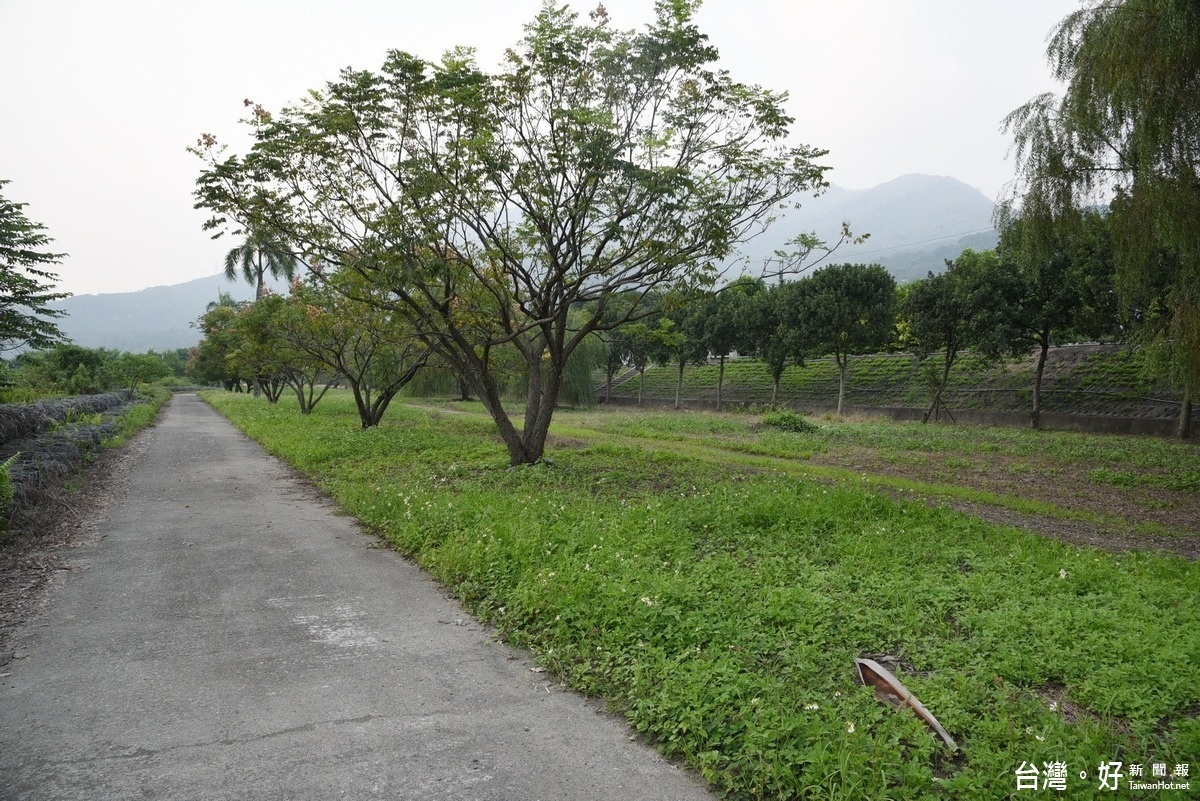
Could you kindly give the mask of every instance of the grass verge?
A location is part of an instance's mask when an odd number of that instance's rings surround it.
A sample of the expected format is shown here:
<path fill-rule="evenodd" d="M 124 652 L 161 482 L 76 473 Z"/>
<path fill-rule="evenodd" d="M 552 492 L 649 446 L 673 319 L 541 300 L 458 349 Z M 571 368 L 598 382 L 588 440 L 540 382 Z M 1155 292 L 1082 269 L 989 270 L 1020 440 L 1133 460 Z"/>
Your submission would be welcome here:
<path fill-rule="evenodd" d="M 1015 793 L 1017 767 L 1065 762 L 1071 797 L 1092 795 L 1101 762 L 1181 764 L 1200 753 L 1200 604 L 1200 567 L 1183 559 L 1140 553 L 1116 555 L 1072 546 L 919 504 L 895 501 L 854 485 L 834 485 L 699 457 L 703 444 L 690 441 L 691 453 L 650 449 L 634 440 L 587 436 L 582 416 L 564 415 L 569 438 L 552 467 L 509 468 L 490 421 L 478 415 L 396 407 L 380 428 L 361 431 L 352 405 L 341 393 L 325 400 L 311 416 L 245 396 L 210 392 L 205 398 L 248 433 L 327 490 L 345 509 L 418 561 L 513 643 L 531 649 L 551 672 L 580 691 L 603 698 L 666 755 L 684 760 L 729 798 L 1008 798 Z M 854 680 L 853 656 L 887 655 L 898 661 L 900 677 L 963 746 L 951 755 L 913 715 L 883 707 Z M 688 426 L 721 428 L 723 422 L 695 420 Z"/>

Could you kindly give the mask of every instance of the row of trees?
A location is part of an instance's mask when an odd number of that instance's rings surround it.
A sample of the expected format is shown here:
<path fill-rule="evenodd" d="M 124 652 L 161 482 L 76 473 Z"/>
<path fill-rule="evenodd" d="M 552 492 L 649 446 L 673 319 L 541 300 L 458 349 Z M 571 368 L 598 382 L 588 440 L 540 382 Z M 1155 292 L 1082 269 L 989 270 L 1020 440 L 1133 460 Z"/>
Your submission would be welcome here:
<path fill-rule="evenodd" d="M 165 379 L 183 379 L 189 356 L 188 349 L 158 352 L 133 353 L 101 348 L 91 348 L 69 343 L 60 342 L 51 347 L 23 352 L 7 363 L 0 363 L 0 398 L 5 402 L 26 401 L 49 396 L 94 394 L 119 389 L 137 390 L 140 386 Z"/>
<path fill-rule="evenodd" d="M 1034 265 L 1022 260 L 1020 221 L 1009 224 L 996 251 L 967 251 L 928 278 L 900 287 L 880 265 L 842 264 L 828 266 L 798 280 L 772 282 L 744 277 L 712 292 L 661 292 L 642 297 L 617 295 L 606 298 L 608 314 L 623 318 L 633 302 L 641 302 L 647 314 L 604 333 L 593 334 L 568 362 L 564 372 L 577 374 L 576 385 L 589 382 L 592 366 L 602 359 L 609 384 L 616 373 L 631 366 L 642 373 L 650 363 L 678 366 L 677 405 L 685 367 L 715 358 L 719 365 L 716 403 L 721 406 L 725 360 L 733 351 L 763 360 L 774 379 L 773 403 L 786 366 L 812 357 L 833 356 L 839 368 L 838 411 L 842 408 L 850 356 L 897 348 L 936 358 L 937 367 L 930 375 L 931 400 L 925 420 L 936 410 L 958 356 L 967 348 L 992 359 L 1035 351 L 1037 355 L 1032 410 L 1033 425 L 1040 424 L 1042 374 L 1049 348 L 1053 342 L 1123 338 L 1129 322 L 1116 301 L 1111 216 L 1091 211 L 1077 230 L 1060 242 L 1051 261 Z M 427 364 L 445 365 L 405 319 L 361 297 L 376 290 L 355 273 L 341 272 L 294 285 L 288 297 L 266 294 L 252 304 L 235 304 L 226 297 L 202 318 L 205 336 L 192 367 L 198 377 L 240 387 L 244 379 L 274 403 L 289 386 L 304 412 L 309 412 L 333 383 L 344 382 L 354 393 L 364 428 L 377 424 L 393 397 Z M 499 348 L 494 369 L 506 387 L 523 374 L 520 354 L 510 353 L 506 363 Z M 591 309 L 579 309 L 578 317 L 596 313 Z"/>
<path fill-rule="evenodd" d="M 718 359 L 717 403 L 720 407 L 725 357 L 734 351 L 763 360 L 774 379 L 773 404 L 784 369 L 807 358 L 833 356 L 839 368 L 838 413 L 842 408 L 849 356 L 891 349 L 912 351 L 924 357 L 937 355 L 937 370 L 930 376 L 931 400 L 925 420 L 936 410 L 957 358 L 967 348 L 992 359 L 1034 352 L 1037 356 L 1031 415 L 1034 427 L 1040 425 L 1042 375 L 1050 345 L 1058 342 L 1125 338 L 1131 316 L 1117 303 L 1110 217 L 1094 211 L 1086 215 L 1078 228 L 1062 238 L 1049 261 L 1032 263 L 1021 258 L 1021 221 L 1013 221 L 1004 231 L 998 249 L 979 252 L 967 250 L 938 273 L 900 287 L 880 265 L 832 265 L 798 280 L 775 284 L 744 278 L 686 304 L 665 296 L 656 314 L 635 324 L 623 325 L 609 336 L 608 381 L 627 365 L 643 371 L 649 363 L 678 365 L 680 388 L 685 365 Z"/>
<path fill-rule="evenodd" d="M 237 303 L 224 294 L 199 320 L 205 336 L 194 354 L 188 371 L 200 380 L 223 382 L 229 389 L 254 388 L 274 404 L 289 389 L 295 394 L 302 412 L 310 413 L 330 387 L 344 383 L 354 394 L 363 428 L 377 425 L 394 397 L 430 361 L 430 349 L 414 334 L 403 318 L 377 305 L 349 298 L 374 291 L 353 273 L 344 272 L 331 282 L 294 282 L 289 296 L 265 293 L 252 303 Z"/>
<path fill-rule="evenodd" d="M 1070 90 L 1060 104 L 1043 97 L 1010 117 L 1022 174 L 1001 219 L 1005 240 L 996 254 L 965 254 L 943 275 L 908 289 L 902 305 L 879 268 L 829 268 L 781 286 L 744 280 L 704 298 L 717 281 L 717 266 L 764 224 L 778 204 L 824 188 L 823 150 L 789 144 L 791 122 L 777 93 L 735 82 L 715 65 L 717 54 L 693 23 L 697 0 L 661 0 L 652 23 L 641 33 L 612 30 L 602 6 L 585 22 L 566 7 L 548 1 L 496 72 L 480 70 L 469 50 L 455 50 L 436 63 L 393 51 L 378 72 L 351 70 L 294 106 L 272 112 L 247 100 L 254 144 L 246 154 L 227 156 L 209 133 L 193 149 L 204 163 L 195 194 L 198 207 L 212 212 L 206 227 L 283 243 L 333 292 L 389 315 L 485 402 L 515 464 L 537 462 L 573 356 L 599 335 L 626 342 L 623 359 L 642 364 L 659 347 L 684 364 L 686 347 L 727 354 L 724 343 L 757 328 L 744 347 L 775 365 L 818 352 L 834 353 L 840 364 L 873 332 L 890 330 L 889 314 L 903 307 L 913 345 L 943 354 L 942 376 L 933 404 L 961 347 L 989 352 L 1034 346 L 1042 356 L 1058 335 L 1108 331 L 1118 302 L 1127 320 L 1158 330 L 1189 393 L 1200 375 L 1196 266 L 1196 131 L 1197 22 L 1194 2 L 1093 2 L 1064 21 L 1050 54 Z M 515 358 L 524 379 L 524 424 L 518 426 L 503 406 L 505 379 Z M 1090 270 L 1088 244 L 1101 227 L 1108 235 L 1117 273 Z M 1111 227 L 1083 203 L 1089 189 L 1116 188 Z M 682 315 L 689 301 L 713 313 Z M 822 246 L 807 235 L 795 240 L 804 249 Z M 1034 424 L 1040 420 L 1040 393 L 1035 385 Z M 739 329 L 739 316 L 758 321 Z"/>

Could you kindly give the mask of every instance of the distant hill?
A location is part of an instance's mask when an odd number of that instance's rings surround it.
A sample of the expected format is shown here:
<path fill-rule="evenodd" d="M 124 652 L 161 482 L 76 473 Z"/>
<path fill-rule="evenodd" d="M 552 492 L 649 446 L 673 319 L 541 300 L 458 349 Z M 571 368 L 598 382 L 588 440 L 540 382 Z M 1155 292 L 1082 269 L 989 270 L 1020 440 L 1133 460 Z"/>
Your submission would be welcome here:
<path fill-rule="evenodd" d="M 787 240 L 802 232 L 812 231 L 828 241 L 837 238 L 843 221 L 848 222 L 854 235 L 869 233 L 871 237 L 861 245 L 841 247 L 828 263 L 881 263 L 902 283 L 943 269 L 945 260 L 957 257 L 966 248 L 985 249 L 995 247 L 997 236 L 992 223 L 994 203 L 978 190 L 951 177 L 909 174 L 869 189 L 849 190 L 833 186 L 820 197 L 802 199 L 802 208 L 787 211 L 763 234 L 743 249 L 749 268 L 756 268 Z"/>
<path fill-rule="evenodd" d="M 758 269 L 784 242 L 802 232 L 813 231 L 827 239 L 836 238 L 845 219 L 855 234 L 870 233 L 872 237 L 861 245 L 839 249 L 829 263 L 856 262 L 881 263 L 901 282 L 925 276 L 927 272 L 942 270 L 945 260 L 957 257 L 965 247 L 983 249 L 995 246 L 996 236 L 991 220 L 993 205 L 981 192 L 951 177 L 909 174 L 867 190 L 848 190 L 833 186 L 821 197 L 804 199 L 801 209 L 788 211 L 765 233 L 742 249 L 749 268 Z M 244 283 L 229 283 L 221 274 L 176 285 L 154 287 L 136 292 L 73 296 L 60 304 L 69 314 L 59 322 L 62 330 L 78 344 L 139 352 L 150 349 L 165 350 L 196 345 L 200 333 L 190 326 L 223 289 L 239 300 L 250 299 L 253 289 Z M 272 287 L 277 291 L 287 291 L 281 282 Z"/>
<path fill-rule="evenodd" d="M 227 291 L 235 300 L 248 300 L 253 294 L 253 288 L 243 283 L 233 284 L 220 274 L 175 285 L 151 287 L 137 292 L 79 295 L 68 298 L 55 305 L 67 311 L 67 316 L 58 321 L 59 326 L 75 343 L 88 347 L 103 347 L 141 353 L 151 349 L 160 351 L 195 346 L 201 338 L 199 331 L 189 325 L 203 314 L 208 303 L 217 300 L 219 291 Z M 286 291 L 286 284 L 272 286 L 277 291 Z"/>

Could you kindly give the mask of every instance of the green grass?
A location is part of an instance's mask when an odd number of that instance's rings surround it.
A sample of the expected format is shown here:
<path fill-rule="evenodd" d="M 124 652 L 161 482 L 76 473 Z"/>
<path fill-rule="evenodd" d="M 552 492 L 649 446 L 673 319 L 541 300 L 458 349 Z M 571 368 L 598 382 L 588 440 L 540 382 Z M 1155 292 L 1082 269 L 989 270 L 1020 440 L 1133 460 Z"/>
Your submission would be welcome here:
<path fill-rule="evenodd" d="M 103 442 L 105 447 L 119 447 L 125 443 L 129 436 L 154 423 L 161 409 L 171 398 L 171 392 L 162 386 L 149 386 L 141 388 L 135 397 L 135 401 L 118 419 L 117 431 Z"/>
<path fill-rule="evenodd" d="M 750 416 L 561 414 L 554 467 L 509 468 L 491 422 L 466 403 L 447 411 L 395 406 L 378 429 L 362 431 L 345 393 L 334 393 L 308 418 L 287 407 L 228 393 L 207 393 L 204 397 L 252 436 L 319 483 L 349 512 L 419 562 L 512 643 L 531 649 L 551 673 L 583 692 L 603 698 L 663 753 L 686 761 L 728 798 L 1008 798 L 1021 762 L 1066 761 L 1072 798 L 1097 785 L 1076 778 L 1104 761 L 1192 763 L 1200 752 L 1200 603 L 1200 568 L 1185 560 L 1144 553 L 1112 555 L 981 522 L 959 513 L 879 496 L 855 473 L 819 482 L 782 468 L 783 459 L 755 454 L 811 440 L 812 452 L 875 436 L 894 455 L 916 446 L 915 434 L 826 427 L 818 435 L 756 429 Z M 867 653 L 890 653 L 912 667 L 901 678 L 956 738 L 963 750 L 952 757 L 913 715 L 882 706 L 854 680 L 852 657 Z M 1022 442 L 987 433 L 978 440 L 1004 454 Z M 1150 456 L 1126 443 L 1118 470 Z M 938 431 L 941 450 L 957 454 L 965 442 Z"/>

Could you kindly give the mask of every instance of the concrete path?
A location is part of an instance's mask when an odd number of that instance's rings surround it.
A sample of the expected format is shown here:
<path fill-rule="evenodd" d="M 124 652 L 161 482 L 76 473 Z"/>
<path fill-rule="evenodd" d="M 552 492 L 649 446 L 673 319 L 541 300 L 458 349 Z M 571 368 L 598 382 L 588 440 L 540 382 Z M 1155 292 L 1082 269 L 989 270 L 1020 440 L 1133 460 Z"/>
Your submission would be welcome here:
<path fill-rule="evenodd" d="M 627 727 L 576 695 L 563 692 L 520 654 L 498 643 L 415 567 L 377 543 L 193 395 L 176 396 L 160 425 L 136 440 L 126 495 L 115 500 L 97 527 L 97 541 L 71 553 L 87 569 L 71 575 L 19 646 L 24 656 L 2 669 L 0 680 L 0 799 L 501 799 L 505 801 L 581 799 L 710 799 L 698 780 L 631 739 Z"/>

